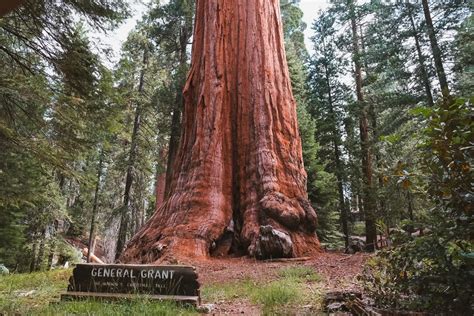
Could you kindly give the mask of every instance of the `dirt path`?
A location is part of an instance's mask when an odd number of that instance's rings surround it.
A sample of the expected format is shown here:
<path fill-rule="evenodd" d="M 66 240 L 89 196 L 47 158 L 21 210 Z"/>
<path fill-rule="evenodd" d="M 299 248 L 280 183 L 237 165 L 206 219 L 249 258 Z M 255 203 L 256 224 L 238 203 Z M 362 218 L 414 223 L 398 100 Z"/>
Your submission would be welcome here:
<path fill-rule="evenodd" d="M 258 261 L 246 258 L 215 259 L 194 264 L 197 268 L 199 279 L 203 288 L 214 287 L 222 287 L 226 284 L 234 284 L 251 280 L 256 288 L 280 279 L 279 272 L 286 268 L 301 267 L 316 272 L 321 278 L 317 282 L 309 283 L 307 287 L 308 291 L 316 291 L 320 296 L 329 291 L 342 290 L 357 290 L 358 286 L 355 279 L 360 272 L 369 255 L 361 253 L 350 255 L 339 253 L 327 253 L 320 253 L 317 257 L 301 261 L 269 262 Z M 253 304 L 243 295 L 236 294 L 235 297 L 227 297 L 214 301 L 205 295 L 203 299 L 205 304 L 214 304 L 211 314 L 220 315 L 258 315 L 262 313 L 260 306 Z M 305 308 L 310 309 L 314 307 L 310 304 L 302 307 L 299 311 L 291 314 L 298 315 L 305 314 L 309 315 L 314 314 L 309 309 L 307 313 L 302 312 Z"/>

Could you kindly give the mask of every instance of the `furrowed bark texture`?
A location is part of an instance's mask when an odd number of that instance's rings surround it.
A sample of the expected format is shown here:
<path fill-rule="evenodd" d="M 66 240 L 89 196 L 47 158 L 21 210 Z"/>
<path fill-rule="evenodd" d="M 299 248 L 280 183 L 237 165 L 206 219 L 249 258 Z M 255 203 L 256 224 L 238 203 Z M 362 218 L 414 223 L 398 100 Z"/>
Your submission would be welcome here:
<path fill-rule="evenodd" d="M 171 258 L 207 257 L 213 249 L 223 244 L 231 245 L 234 252 L 264 258 L 310 255 L 319 251 L 319 243 L 315 233 L 317 217 L 307 198 L 306 181 L 296 115 L 296 105 L 292 94 L 284 47 L 281 20 L 278 0 L 198 0 L 196 6 L 196 18 L 191 66 L 184 92 L 183 130 L 175 164 L 170 196 L 129 244 L 121 259 L 125 262 L 154 262 Z"/>

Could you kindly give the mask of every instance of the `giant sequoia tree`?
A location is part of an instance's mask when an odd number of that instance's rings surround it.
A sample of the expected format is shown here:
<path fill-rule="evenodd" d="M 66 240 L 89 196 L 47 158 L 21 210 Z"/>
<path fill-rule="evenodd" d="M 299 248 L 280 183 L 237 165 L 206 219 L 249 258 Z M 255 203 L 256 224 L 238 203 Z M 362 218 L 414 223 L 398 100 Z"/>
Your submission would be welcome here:
<path fill-rule="evenodd" d="M 174 165 L 169 197 L 129 243 L 121 258 L 125 262 L 150 262 L 177 257 L 205 257 L 216 250 L 246 254 L 260 258 L 300 256 L 315 253 L 320 246 L 315 233 L 317 217 L 307 198 L 306 189 L 306 176 L 303 166 L 300 137 L 298 131 L 296 112 L 285 55 L 281 19 L 278 0 L 198 0 L 196 4 L 196 17 L 191 68 L 184 91 L 183 129 L 180 144 Z"/>

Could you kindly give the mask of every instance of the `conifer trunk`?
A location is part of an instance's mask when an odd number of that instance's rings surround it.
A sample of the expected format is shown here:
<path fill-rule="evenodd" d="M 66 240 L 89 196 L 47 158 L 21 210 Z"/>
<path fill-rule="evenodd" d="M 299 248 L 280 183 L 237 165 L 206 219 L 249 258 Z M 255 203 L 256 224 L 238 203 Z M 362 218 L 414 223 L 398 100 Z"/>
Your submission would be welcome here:
<path fill-rule="evenodd" d="M 430 82 L 424 63 L 424 58 L 421 47 L 420 40 L 420 36 L 416 27 L 413 16 L 412 8 L 411 4 L 407 3 L 408 10 L 408 14 L 412 30 L 413 37 L 415 41 L 415 45 L 417 53 L 420 70 L 421 77 L 425 91 L 427 100 L 428 106 L 433 107 L 434 105 Z"/>
<path fill-rule="evenodd" d="M 341 160 L 341 155 L 339 145 L 341 138 L 340 134 L 338 130 L 336 113 L 335 113 L 334 109 L 331 85 L 330 82 L 330 75 L 327 66 L 325 66 L 325 75 L 326 83 L 328 91 L 328 98 L 329 112 L 331 120 L 334 124 L 332 130 L 333 135 L 332 140 L 334 150 L 335 172 L 338 184 L 338 194 L 340 207 L 341 217 L 341 225 L 344 237 L 345 249 L 348 249 L 349 245 L 348 218 L 348 214 L 347 207 L 345 202 L 344 193 L 342 172 L 343 168 L 343 164 Z M 322 45 L 325 45 L 323 41 Z"/>
<path fill-rule="evenodd" d="M 132 131 L 131 143 L 128 158 L 123 201 L 123 206 L 121 210 L 121 216 L 117 241 L 115 259 L 119 258 L 125 246 L 127 235 L 130 229 L 129 225 L 130 217 L 130 201 L 132 185 L 134 180 L 135 167 L 137 155 L 139 131 L 141 127 L 142 105 L 138 103 L 135 110 L 133 130 Z M 143 54 L 143 60 L 142 69 L 140 75 L 138 90 L 139 94 L 143 93 L 144 85 L 144 79 L 145 71 L 148 61 L 148 52 L 146 47 Z"/>
<path fill-rule="evenodd" d="M 102 146 L 100 151 L 98 167 L 97 172 L 96 182 L 94 194 L 94 198 L 92 208 L 92 214 L 90 226 L 87 257 L 87 262 L 89 262 L 95 245 L 94 245 L 96 226 L 96 222 L 98 202 L 100 186 L 100 182 L 102 177 L 102 173 L 104 156 L 104 145 L 100 145 Z"/>
<path fill-rule="evenodd" d="M 43 267 L 43 262 L 45 250 L 46 242 L 46 229 L 42 229 L 44 230 L 42 231 L 39 244 L 38 255 L 36 259 L 35 267 L 35 271 L 41 271 Z"/>
<path fill-rule="evenodd" d="M 296 117 L 296 105 L 292 93 L 284 48 L 282 26 L 278 0 L 198 0 L 196 4 L 196 18 L 191 66 L 184 91 L 184 107 L 181 139 L 174 165 L 169 197 L 131 241 L 120 259 L 125 262 L 153 262 L 178 258 L 205 257 L 229 235 L 233 236 L 234 251 L 261 258 L 297 256 L 315 254 L 320 248 L 315 232 L 317 217 L 307 198 L 305 173 L 302 158 L 302 152 Z"/>
<path fill-rule="evenodd" d="M 357 27 L 357 23 L 354 5 L 354 1 L 350 0 L 351 19 L 351 23 L 353 47 L 354 72 L 355 78 L 357 100 L 360 106 L 359 123 L 359 127 L 361 146 L 363 184 L 364 182 L 363 193 L 364 209 L 366 236 L 366 249 L 370 251 L 374 251 L 376 244 L 376 239 L 377 235 L 375 223 L 375 203 L 372 190 L 373 190 L 372 179 L 372 156 L 369 132 L 369 109 L 365 101 L 362 86 L 362 68 L 359 45 L 359 37 Z"/>
<path fill-rule="evenodd" d="M 450 96 L 450 92 L 447 79 L 442 60 L 442 54 L 437 41 L 435 32 L 432 20 L 428 2 L 427 0 L 422 0 L 422 3 L 425 19 L 427 31 L 429 38 L 433 56 L 436 71 L 440 85 L 442 95 L 445 100 L 449 100 Z"/>
<path fill-rule="evenodd" d="M 30 267 L 29 272 L 31 273 L 35 271 L 36 271 L 37 258 L 38 246 L 38 242 L 35 237 L 36 237 L 34 233 L 32 240 L 33 239 L 32 245 L 32 249 L 31 253 L 32 255 L 30 263 Z"/>

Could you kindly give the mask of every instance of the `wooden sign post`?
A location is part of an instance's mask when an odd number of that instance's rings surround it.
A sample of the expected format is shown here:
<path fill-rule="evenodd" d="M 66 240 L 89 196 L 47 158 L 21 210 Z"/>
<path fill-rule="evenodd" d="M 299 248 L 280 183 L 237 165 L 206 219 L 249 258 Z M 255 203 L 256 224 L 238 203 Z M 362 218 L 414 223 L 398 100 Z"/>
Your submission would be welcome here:
<path fill-rule="evenodd" d="M 87 264 L 78 264 L 73 271 L 73 274 L 69 281 L 68 290 L 61 295 L 61 300 L 92 298 L 115 299 L 128 299 L 140 297 L 145 297 L 149 299 L 178 301 L 182 303 L 191 304 L 196 306 L 200 304 L 200 298 L 198 277 L 194 267 L 174 265 L 167 266 L 149 265 L 94 264 L 89 263 Z"/>

